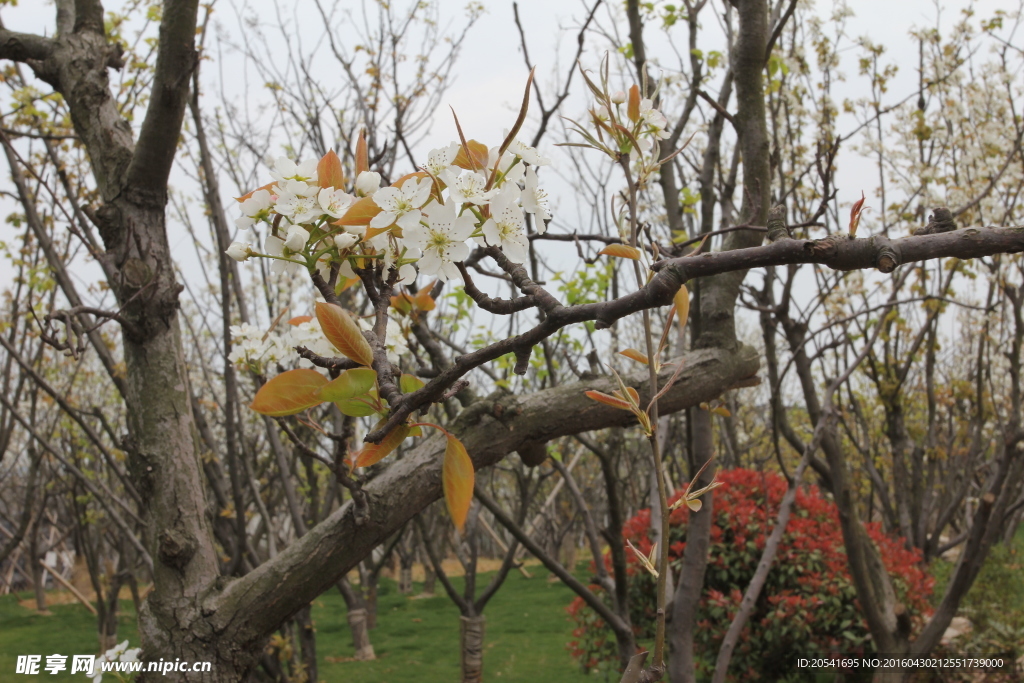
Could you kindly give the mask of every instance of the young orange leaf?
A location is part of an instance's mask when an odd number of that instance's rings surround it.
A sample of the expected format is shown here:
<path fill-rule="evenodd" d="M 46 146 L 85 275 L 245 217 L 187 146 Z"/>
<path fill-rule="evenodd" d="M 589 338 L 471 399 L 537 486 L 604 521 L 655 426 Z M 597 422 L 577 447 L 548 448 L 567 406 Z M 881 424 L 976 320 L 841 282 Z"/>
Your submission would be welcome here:
<path fill-rule="evenodd" d="M 304 323 L 312 321 L 312 316 L 306 315 L 296 316 L 288 320 L 288 324 L 293 326 L 297 326 Z"/>
<path fill-rule="evenodd" d="M 251 197 L 254 193 L 261 190 L 265 190 L 270 191 L 272 187 L 275 183 L 273 182 L 267 184 L 247 193 L 240 197 L 237 197 L 236 200 L 240 203 L 245 201 Z"/>
<path fill-rule="evenodd" d="M 635 349 L 631 348 L 618 352 L 622 355 L 645 365 L 649 363 L 649 359 L 646 355 Z"/>
<path fill-rule="evenodd" d="M 690 305 L 690 298 L 688 290 L 684 284 L 674 296 L 674 301 L 676 309 L 676 314 L 679 321 L 680 327 L 685 329 L 687 323 Z"/>
<path fill-rule="evenodd" d="M 453 164 L 467 170 L 480 170 L 486 168 L 489 157 L 489 151 L 486 145 L 475 140 L 469 140 L 465 147 L 461 148 L 454 159 Z M 466 149 L 468 147 L 471 157 L 467 155 Z"/>
<path fill-rule="evenodd" d="M 335 288 L 335 294 L 340 294 L 346 290 L 360 283 L 361 281 L 359 277 L 352 278 L 348 278 L 341 276 Z"/>
<path fill-rule="evenodd" d="M 725 417 L 730 417 L 731 413 L 728 409 L 723 406 L 719 406 L 712 409 L 711 412 L 720 416 Z"/>
<path fill-rule="evenodd" d="M 628 402 L 621 398 L 619 398 L 594 390 L 584 392 L 586 396 L 591 399 L 622 410 L 632 411 L 632 408 Z"/>
<path fill-rule="evenodd" d="M 340 159 L 332 148 L 322 157 L 317 166 L 318 183 L 321 188 L 330 188 L 343 189 L 345 180 Z"/>
<path fill-rule="evenodd" d="M 292 415 L 320 404 L 324 401 L 319 397 L 320 391 L 329 381 L 317 371 L 309 369 L 296 369 L 279 374 L 264 384 L 256 394 L 250 408 L 256 412 L 273 417 Z"/>
<path fill-rule="evenodd" d="M 640 92 L 638 86 L 635 84 L 630 87 L 628 95 L 627 115 L 630 120 L 635 123 L 640 119 Z"/>
<path fill-rule="evenodd" d="M 453 435 L 447 433 L 447 444 L 444 457 L 442 475 L 445 500 L 452 520 L 461 533 L 463 529 L 473 495 L 475 475 L 473 463 L 463 444 Z"/>
<path fill-rule="evenodd" d="M 371 220 L 382 211 L 381 207 L 374 202 L 372 197 L 363 197 L 355 202 L 342 217 L 333 223 L 334 225 L 347 226 L 368 226 Z"/>
<path fill-rule="evenodd" d="M 415 178 L 416 179 L 420 179 L 424 178 L 429 177 L 429 174 L 423 171 L 419 171 L 404 175 L 391 184 L 394 187 L 401 188 L 407 180 Z"/>
<path fill-rule="evenodd" d="M 396 449 L 409 434 L 411 428 L 407 425 L 401 424 L 392 429 L 379 444 L 368 443 L 353 457 L 356 467 L 368 467 L 378 462 Z"/>
<path fill-rule="evenodd" d="M 641 253 L 639 249 L 627 245 L 619 244 L 613 244 L 607 246 L 598 253 L 600 254 L 636 260 L 640 259 Z"/>
<path fill-rule="evenodd" d="M 356 323 L 343 308 L 337 305 L 318 301 L 316 305 L 316 316 L 326 337 L 343 355 L 365 366 L 371 366 L 373 359 L 372 350 Z"/>
<path fill-rule="evenodd" d="M 412 311 L 413 305 L 413 300 L 407 293 L 403 292 L 391 297 L 390 300 L 391 306 L 397 310 L 400 313 L 408 315 Z"/>
<path fill-rule="evenodd" d="M 430 311 L 435 309 L 435 300 L 429 295 L 436 281 L 435 280 L 418 291 L 414 300 L 417 308 L 422 311 Z"/>
<path fill-rule="evenodd" d="M 863 191 L 861 199 L 854 203 L 851 208 L 849 228 L 849 233 L 851 238 L 854 238 L 859 224 L 864 207 L 865 197 Z"/>
<path fill-rule="evenodd" d="M 632 387 L 626 387 L 626 391 L 631 398 L 633 403 L 639 407 L 639 396 L 637 391 Z"/>
<path fill-rule="evenodd" d="M 361 129 L 359 137 L 357 141 L 355 157 L 356 174 L 369 170 L 367 145 L 365 137 L 365 129 Z"/>
<path fill-rule="evenodd" d="M 368 227 L 364 236 L 364 240 L 368 240 L 372 238 L 389 231 L 393 228 L 396 230 L 400 230 L 393 223 L 392 225 L 381 228 Z"/>

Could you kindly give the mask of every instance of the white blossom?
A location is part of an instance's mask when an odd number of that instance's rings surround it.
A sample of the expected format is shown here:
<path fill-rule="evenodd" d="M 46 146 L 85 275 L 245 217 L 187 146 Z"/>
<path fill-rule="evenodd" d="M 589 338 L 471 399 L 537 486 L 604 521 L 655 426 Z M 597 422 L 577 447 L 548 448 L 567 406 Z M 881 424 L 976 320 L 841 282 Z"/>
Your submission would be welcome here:
<path fill-rule="evenodd" d="M 535 214 L 537 218 L 537 232 L 543 234 L 546 230 L 545 221 L 550 220 L 551 216 L 546 192 L 539 187 L 535 168 L 531 166 L 526 172 L 522 197 L 522 206 L 525 211 Z"/>
<path fill-rule="evenodd" d="M 354 245 L 359 239 L 356 235 L 346 232 L 342 233 L 339 233 L 330 238 L 324 238 L 327 239 L 331 239 L 333 243 L 333 246 L 340 250 L 344 250 Z"/>
<path fill-rule="evenodd" d="M 432 182 L 429 178 L 412 178 L 405 181 L 401 187 L 388 187 L 378 190 L 373 196 L 373 200 L 383 210 L 370 221 L 370 227 L 377 229 L 385 228 L 397 223 L 399 227 L 405 230 L 418 224 L 422 218 L 420 209 L 430 198 L 430 193 Z"/>
<path fill-rule="evenodd" d="M 667 129 L 668 123 L 667 119 L 659 110 L 654 109 L 652 100 L 645 98 L 640 101 L 640 118 L 648 127 L 648 132 L 660 139 L 668 138 L 670 134 Z"/>
<path fill-rule="evenodd" d="M 102 666 L 104 663 L 121 662 L 137 662 L 141 648 L 126 649 L 129 641 L 125 640 L 96 658 L 93 667 L 92 683 L 101 683 L 102 679 Z"/>
<path fill-rule="evenodd" d="M 507 184 L 497 196 L 490 203 L 490 216 L 481 228 L 487 243 L 493 246 L 499 246 L 510 260 L 516 263 L 524 263 L 529 257 L 529 242 L 525 231 L 523 211 L 517 203 L 519 191 L 515 185 Z"/>
<path fill-rule="evenodd" d="M 449 169 L 454 161 L 461 147 L 458 142 L 453 142 L 446 147 L 432 150 L 428 153 L 427 161 L 422 168 L 436 178 L 442 175 L 441 174 Z"/>
<path fill-rule="evenodd" d="M 292 252 L 299 252 L 303 251 L 309 239 L 310 235 L 309 231 L 297 225 L 293 225 L 287 230 L 284 246 Z"/>
<path fill-rule="evenodd" d="M 318 203 L 324 214 L 330 215 L 334 218 L 341 218 L 348 210 L 357 199 L 353 196 L 341 190 L 332 188 L 322 188 L 317 196 Z"/>
<path fill-rule="evenodd" d="M 364 171 L 358 174 L 355 184 L 355 189 L 357 197 L 371 196 L 380 189 L 381 177 L 378 172 Z"/>
<path fill-rule="evenodd" d="M 456 216 L 455 203 L 450 200 L 444 204 L 431 203 L 425 210 L 428 225 L 418 224 L 412 228 L 404 231 L 404 241 L 410 246 L 422 250 L 423 254 L 418 263 L 419 271 L 427 275 L 436 275 L 443 281 L 450 279 L 462 279 L 455 264 L 467 258 L 470 251 L 466 241 L 473 232 L 475 225 L 474 215 L 468 211 L 461 216 Z"/>
<path fill-rule="evenodd" d="M 290 273 L 296 272 L 302 265 L 301 263 L 283 260 L 292 257 L 293 251 L 287 247 L 284 239 L 273 235 L 268 235 L 264 244 L 264 253 L 270 256 L 279 257 L 273 260 L 271 267 L 271 272 L 275 274 Z"/>
<path fill-rule="evenodd" d="M 497 189 L 486 190 L 487 179 L 481 172 L 470 172 L 458 175 L 447 170 L 442 177 L 449 190 L 450 200 L 460 205 L 467 202 L 479 205 L 485 204 L 497 193 Z"/>
<path fill-rule="evenodd" d="M 243 215 L 235 221 L 237 227 L 244 230 L 255 224 L 256 222 L 269 220 L 270 214 L 270 210 L 274 203 L 274 198 L 268 190 L 262 189 L 252 193 L 250 197 L 241 202 L 240 208 Z"/>
<path fill-rule="evenodd" d="M 235 260 L 241 262 L 247 261 L 253 253 L 250 245 L 236 241 L 231 243 L 225 251 L 226 255 Z"/>
<path fill-rule="evenodd" d="M 518 183 L 522 181 L 525 171 L 525 166 L 519 158 L 514 154 L 507 150 L 502 156 L 501 162 L 498 166 L 500 176 L 497 184 L 502 185 L 508 183 Z M 493 168 L 497 162 L 497 157 L 498 147 L 494 147 L 489 150 L 488 168 Z"/>
<path fill-rule="evenodd" d="M 274 169 L 269 173 L 279 184 L 289 180 L 294 180 L 311 183 L 317 181 L 317 160 L 308 160 L 304 162 L 297 163 L 286 157 L 280 157 L 275 160 Z"/>
<path fill-rule="evenodd" d="M 549 165 L 552 162 L 548 158 L 541 156 L 538 150 L 525 144 L 517 139 L 514 139 L 510 145 L 509 150 L 524 161 L 535 166 Z"/>
<path fill-rule="evenodd" d="M 295 224 L 307 223 L 320 217 L 323 212 L 315 196 L 288 193 L 281 196 L 278 201 L 275 208 L 276 212 L 287 217 Z"/>

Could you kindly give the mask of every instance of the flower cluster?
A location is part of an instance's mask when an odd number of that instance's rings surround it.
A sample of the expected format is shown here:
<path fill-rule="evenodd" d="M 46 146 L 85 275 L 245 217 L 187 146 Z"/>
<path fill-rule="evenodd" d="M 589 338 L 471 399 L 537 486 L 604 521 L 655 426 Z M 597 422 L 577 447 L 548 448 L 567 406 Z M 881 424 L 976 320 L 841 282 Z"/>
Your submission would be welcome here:
<path fill-rule="evenodd" d="M 249 369 L 264 375 L 269 367 L 276 364 L 306 368 L 314 367 L 310 361 L 296 358 L 294 348 L 301 346 L 320 356 L 333 357 L 337 355 L 337 351 L 324 334 L 319 321 L 311 316 L 299 316 L 292 319 L 286 324 L 267 332 L 249 323 L 231 326 L 232 350 L 228 359 L 241 369 Z M 388 320 L 385 343 L 389 360 L 397 365 L 400 357 L 409 351 L 405 333 L 397 321 Z M 359 322 L 363 329 L 371 329 L 371 323 L 361 318 Z"/>
<path fill-rule="evenodd" d="M 102 665 L 105 663 L 122 662 L 127 663 L 137 662 L 142 648 L 128 649 L 128 640 L 125 640 L 96 658 L 94 663 L 92 683 L 101 683 L 103 677 L 102 672 Z M 120 680 L 126 680 L 114 671 L 114 675 Z"/>
<path fill-rule="evenodd" d="M 296 163 L 286 158 L 278 159 L 271 174 L 275 181 L 240 198 L 241 214 L 235 224 L 244 231 L 264 223 L 270 228 L 261 253 L 248 242 L 233 242 L 225 252 L 239 262 L 257 255 L 273 259 L 272 271 L 279 272 L 304 267 L 328 280 L 338 276 L 356 281 L 357 271 L 380 262 L 396 283 L 411 283 L 418 272 L 445 280 L 462 278 L 456 265 L 470 254 L 469 240 L 502 249 L 511 262 L 523 263 L 529 255 L 525 213 L 534 214 L 539 233 L 551 217 L 546 194 L 539 186 L 535 167 L 550 163 L 534 149 L 512 138 L 507 149 L 489 148 L 474 140 L 431 150 L 421 171 L 404 176 L 389 186 L 381 187 L 381 175 L 360 167 L 350 187 L 345 181 L 340 160 L 332 150 L 318 162 Z"/>
<path fill-rule="evenodd" d="M 573 130 L 584 139 L 585 143 L 567 143 L 573 146 L 588 147 L 602 152 L 617 162 L 623 162 L 627 159 L 635 164 L 637 181 L 642 184 L 668 159 L 659 159 L 659 147 L 656 143 L 671 137 L 667 118 L 654 105 L 654 100 L 649 97 L 644 97 L 640 87 L 634 84 L 627 91 L 611 91 L 609 87 L 608 63 L 605 59 L 600 72 L 600 83 L 595 82 L 586 71 L 581 69 L 581 73 L 595 100 L 588 111 L 589 121 L 587 125 L 571 120 Z"/>
<path fill-rule="evenodd" d="M 737 679 L 750 680 L 792 671 L 792 652 L 867 651 L 872 647 L 868 631 L 856 603 L 856 592 L 849 576 L 837 508 L 815 487 L 798 490 L 789 524 L 756 607 L 740 639 L 731 668 Z M 704 596 L 698 608 L 698 627 L 695 633 L 701 673 L 710 676 L 719 647 L 758 563 L 788 484 L 780 475 L 743 469 L 724 470 L 717 475 L 723 486 L 716 491 Z M 921 615 L 926 612 L 934 581 L 920 566 L 920 552 L 907 550 L 901 539 L 886 536 L 877 523 L 865 524 L 867 533 L 876 544 L 902 603 L 906 604 L 919 627 Z M 577 627 L 569 647 L 587 670 L 598 668 L 600 662 L 617 658 L 614 642 L 579 597 L 568 610 Z M 656 611 L 654 578 L 646 571 L 635 553 L 628 556 L 630 617 L 639 638 L 653 638 Z M 670 514 L 670 563 L 678 569 L 685 547 L 689 508 L 682 504 Z M 624 524 L 623 536 L 643 554 L 650 553 L 650 510 L 642 510 Z"/>

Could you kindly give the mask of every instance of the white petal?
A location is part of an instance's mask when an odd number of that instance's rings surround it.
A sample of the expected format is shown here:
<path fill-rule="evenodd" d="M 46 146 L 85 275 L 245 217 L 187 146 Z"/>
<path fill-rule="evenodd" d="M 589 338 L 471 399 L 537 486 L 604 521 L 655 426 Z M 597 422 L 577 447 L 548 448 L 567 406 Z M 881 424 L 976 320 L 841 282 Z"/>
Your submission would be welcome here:
<path fill-rule="evenodd" d="M 279 237 L 268 235 L 264 244 L 264 253 L 271 256 L 280 256 L 283 254 L 284 240 Z"/>
<path fill-rule="evenodd" d="M 383 211 L 372 218 L 369 224 L 371 228 L 379 229 L 389 227 L 395 222 L 396 214 L 394 211 Z M 384 191 L 382 190 L 376 194 L 379 194 Z"/>
<path fill-rule="evenodd" d="M 413 228 L 419 224 L 423 214 L 418 210 L 412 210 L 399 217 L 396 221 L 399 227 L 405 230 Z"/>

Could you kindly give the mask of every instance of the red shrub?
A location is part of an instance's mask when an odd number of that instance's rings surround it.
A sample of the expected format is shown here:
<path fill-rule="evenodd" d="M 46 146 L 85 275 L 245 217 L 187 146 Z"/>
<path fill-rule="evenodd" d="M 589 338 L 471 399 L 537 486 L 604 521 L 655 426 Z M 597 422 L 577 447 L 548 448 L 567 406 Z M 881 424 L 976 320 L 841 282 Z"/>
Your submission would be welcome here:
<path fill-rule="evenodd" d="M 868 629 L 857 607 L 854 588 L 849 576 L 836 506 L 813 487 L 798 491 L 789 524 L 760 597 L 735 651 L 730 671 L 743 680 L 759 678 L 763 671 L 776 675 L 794 669 L 794 654 L 871 651 Z M 738 469 L 720 472 L 719 479 L 724 485 L 714 492 L 711 544 L 695 639 L 703 674 L 709 674 L 722 640 L 758 562 L 786 489 L 786 481 L 777 474 Z M 868 536 L 878 545 L 899 597 L 916 617 L 925 610 L 934 581 L 920 566 L 920 552 L 907 550 L 902 539 L 886 536 L 877 523 L 866 525 Z M 579 598 L 567 609 L 577 626 L 569 647 L 586 671 L 616 660 L 614 637 Z M 630 612 L 639 641 L 653 638 L 655 607 L 655 581 L 629 552 Z M 670 556 L 676 578 L 685 543 L 689 510 L 683 505 L 671 515 Z M 625 523 L 623 535 L 645 554 L 650 550 L 650 510 L 643 510 Z"/>

